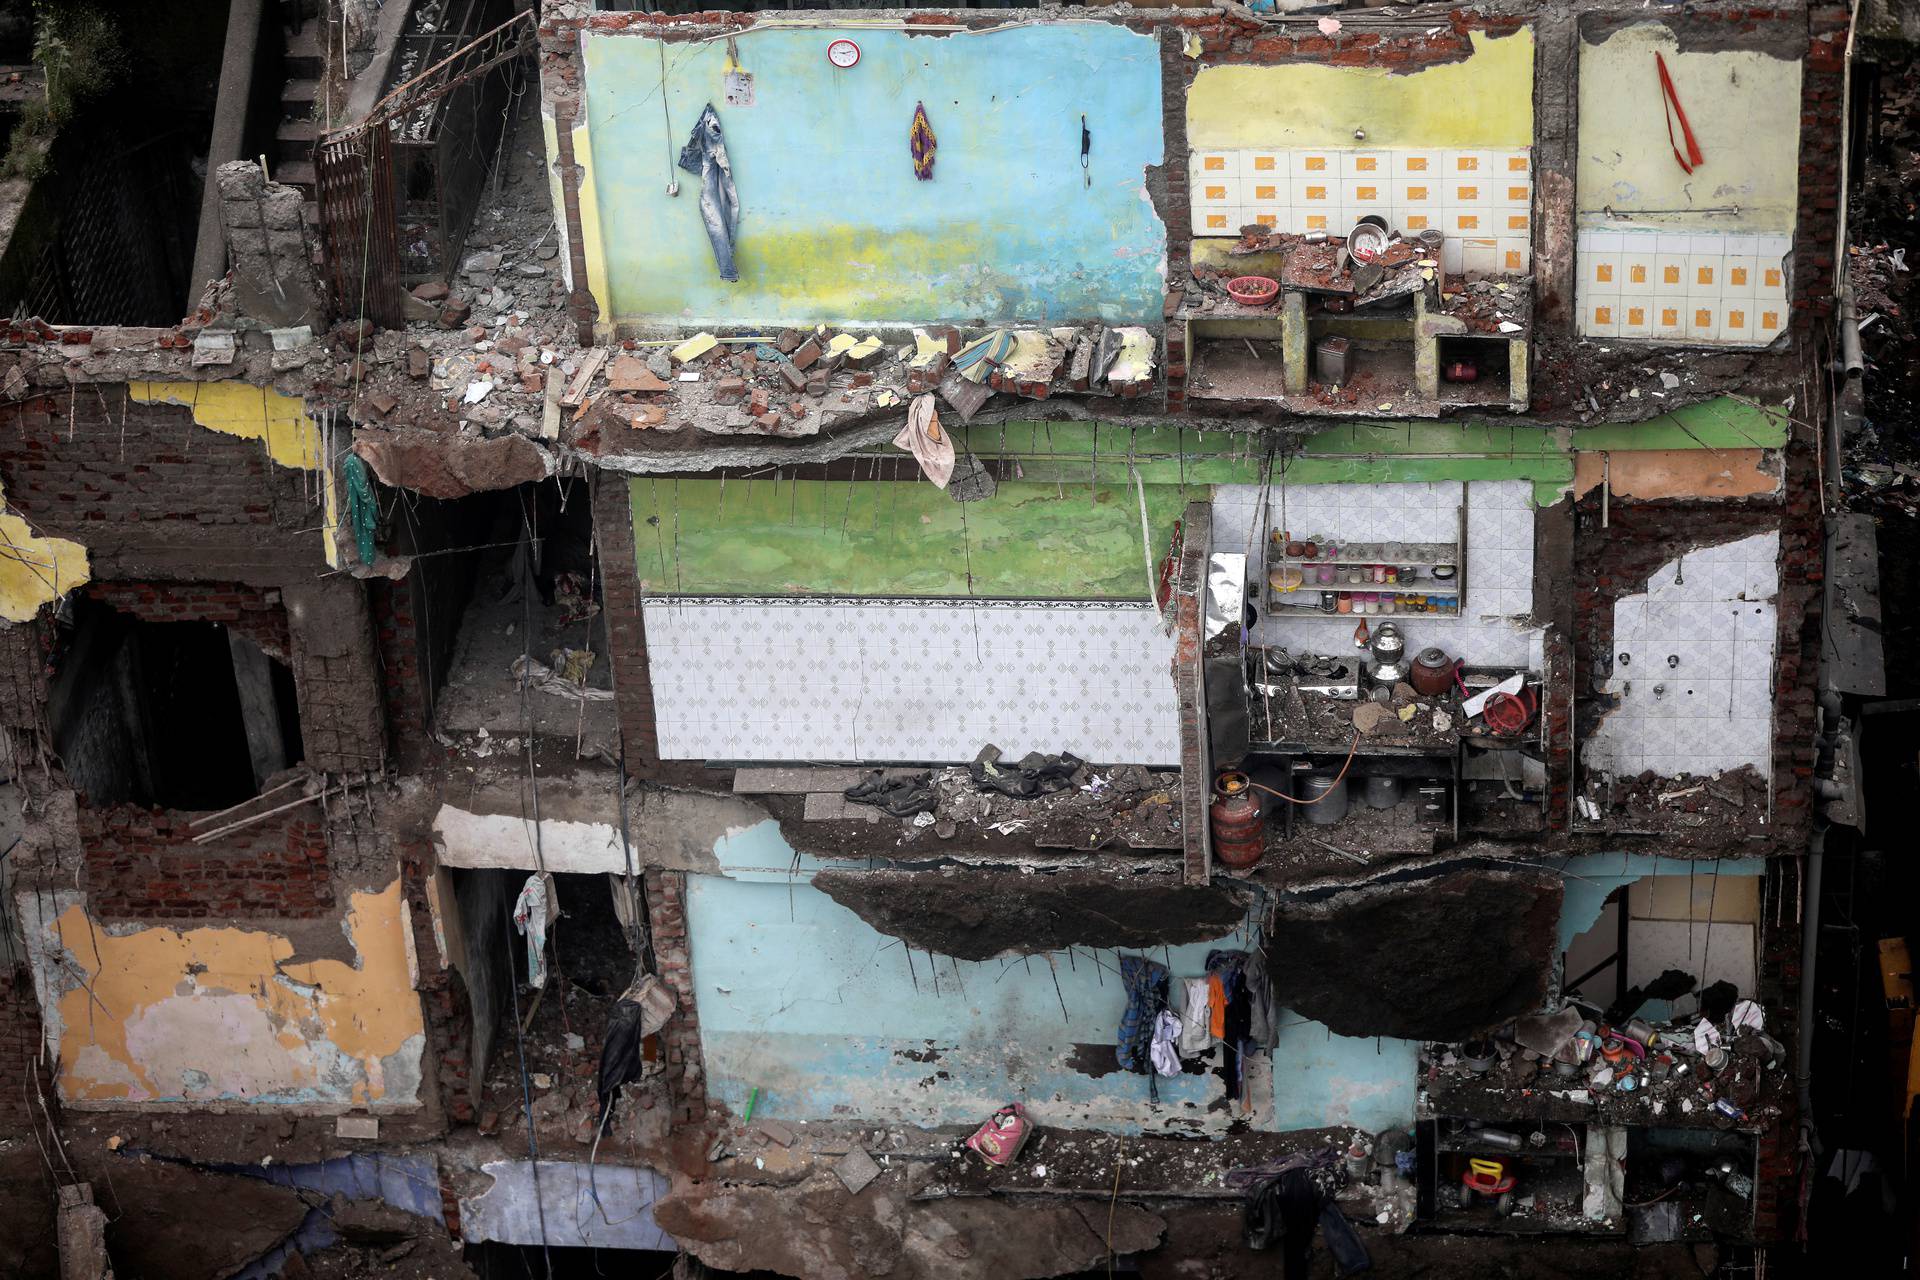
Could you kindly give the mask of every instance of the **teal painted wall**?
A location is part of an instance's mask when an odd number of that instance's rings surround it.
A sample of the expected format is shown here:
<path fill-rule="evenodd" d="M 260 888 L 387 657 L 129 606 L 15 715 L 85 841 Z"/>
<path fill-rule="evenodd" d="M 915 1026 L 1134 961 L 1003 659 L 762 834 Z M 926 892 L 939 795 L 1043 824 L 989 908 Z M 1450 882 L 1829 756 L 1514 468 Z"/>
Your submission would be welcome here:
<path fill-rule="evenodd" d="M 1207 1108 L 1223 1093 L 1217 1074 L 1185 1075 L 1160 1081 L 1160 1103 L 1149 1100 L 1146 1077 L 1117 1071 L 1093 1077 L 1070 1064 L 1077 1044 L 1112 1044 L 1125 1003 L 1112 950 L 972 962 L 914 952 L 912 973 L 903 947 L 809 885 L 813 858 L 790 880 L 791 848 L 770 821 L 719 841 L 715 851 L 728 874 L 688 876 L 687 921 L 710 1092 L 739 1114 L 752 1088 L 761 1090 L 755 1113 L 791 1119 L 870 1118 L 930 1125 L 974 1123 L 1010 1099 L 1024 1102 L 1041 1123 L 1124 1132 L 1221 1133 L 1233 1117 Z M 1323 1026 L 1288 1014 L 1270 1066 L 1255 1056 L 1256 1097 L 1273 1096 L 1253 1117 L 1255 1128 L 1278 1131 L 1351 1124 L 1373 1131 L 1411 1121 L 1417 1082 L 1413 1042 L 1332 1037 Z M 1153 953 L 1177 977 L 1200 975 L 1210 945 L 1245 946 L 1239 937 Z"/>
<path fill-rule="evenodd" d="M 1145 193 L 1145 169 L 1162 162 L 1160 61 L 1156 40 L 1104 22 L 1025 26 L 990 34 L 930 36 L 880 30 L 759 30 L 738 35 L 739 66 L 754 77 L 755 106 L 729 106 L 723 89 L 729 41 L 665 44 L 631 34 L 587 36 L 585 42 L 591 177 L 606 268 L 603 319 L 701 324 L 1064 321 L 1085 318 L 1144 323 L 1158 318 L 1163 291 L 1166 234 Z M 742 210 L 736 284 L 720 281 L 699 213 L 697 178 L 676 169 L 680 196 L 667 197 L 668 169 L 709 101 L 721 117 Z M 916 103 L 923 100 L 939 143 L 934 178 L 922 183 L 913 174 L 907 135 Z M 857 67 L 838 71 L 825 58 L 830 40 L 856 38 L 863 54 Z M 1079 157 L 1082 114 L 1092 134 L 1089 172 L 1083 176 Z M 661 110 L 662 48 L 671 133 Z"/>

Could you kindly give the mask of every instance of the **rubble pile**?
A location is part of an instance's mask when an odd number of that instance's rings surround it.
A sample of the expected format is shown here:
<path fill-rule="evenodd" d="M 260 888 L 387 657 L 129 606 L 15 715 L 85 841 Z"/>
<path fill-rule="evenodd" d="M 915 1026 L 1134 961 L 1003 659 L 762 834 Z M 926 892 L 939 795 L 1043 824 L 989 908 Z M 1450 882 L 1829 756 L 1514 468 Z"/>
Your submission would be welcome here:
<path fill-rule="evenodd" d="M 1742 999 L 1725 1017 L 1658 1022 L 1636 1017 L 1613 1023 L 1585 1016 L 1577 1004 L 1516 1020 L 1488 1039 L 1453 1045 L 1422 1045 L 1420 1113 L 1424 1116 L 1527 1117 L 1554 1121 L 1588 1119 L 1614 1124 L 1750 1128 L 1779 1115 L 1790 1066 L 1780 1043 L 1764 1033 L 1765 1014 L 1755 1002 Z"/>

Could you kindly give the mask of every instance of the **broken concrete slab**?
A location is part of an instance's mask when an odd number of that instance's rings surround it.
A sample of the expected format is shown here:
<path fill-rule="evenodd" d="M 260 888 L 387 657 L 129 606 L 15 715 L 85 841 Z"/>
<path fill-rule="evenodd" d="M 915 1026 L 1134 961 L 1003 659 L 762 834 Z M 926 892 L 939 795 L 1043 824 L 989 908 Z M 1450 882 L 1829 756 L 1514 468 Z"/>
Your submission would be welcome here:
<path fill-rule="evenodd" d="M 1344 1035 L 1457 1041 L 1481 1034 L 1533 1009 L 1543 1001 L 1557 950 L 1557 929 L 1565 883 L 1557 876 L 1527 871 L 1477 868 L 1452 869 L 1422 880 L 1356 887 L 1315 901 L 1281 900 L 1266 944 L 1276 1003 Z"/>
<path fill-rule="evenodd" d="M 1025 875 L 1018 869 L 968 867 L 921 871 L 825 869 L 815 874 L 814 886 L 882 932 L 923 949 L 972 961 L 1006 953 L 1036 954 L 1072 946 L 1147 947 L 1209 940 L 1229 933 L 1244 918 L 1246 904 L 1239 892 L 1221 886 L 1180 886 L 1171 867 L 1165 889 L 1143 893 L 1140 876 L 1097 868 L 1063 870 L 1044 876 Z"/>
<path fill-rule="evenodd" d="M 516 434 L 481 440 L 451 437 L 416 429 L 387 432 L 362 431 L 353 448 L 382 483 L 437 498 L 454 498 L 543 479 L 548 475 L 549 455 L 529 438 Z"/>

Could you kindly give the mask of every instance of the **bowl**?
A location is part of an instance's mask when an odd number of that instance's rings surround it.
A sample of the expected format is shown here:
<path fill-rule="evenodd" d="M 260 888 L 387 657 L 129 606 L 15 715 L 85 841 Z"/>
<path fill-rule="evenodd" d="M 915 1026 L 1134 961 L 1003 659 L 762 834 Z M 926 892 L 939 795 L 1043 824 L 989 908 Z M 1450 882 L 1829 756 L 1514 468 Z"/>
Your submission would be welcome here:
<path fill-rule="evenodd" d="M 1279 283 L 1271 278 L 1260 276 L 1242 276 L 1229 280 L 1226 287 L 1229 294 L 1235 301 L 1247 306 L 1262 306 L 1272 303 L 1279 294 Z"/>

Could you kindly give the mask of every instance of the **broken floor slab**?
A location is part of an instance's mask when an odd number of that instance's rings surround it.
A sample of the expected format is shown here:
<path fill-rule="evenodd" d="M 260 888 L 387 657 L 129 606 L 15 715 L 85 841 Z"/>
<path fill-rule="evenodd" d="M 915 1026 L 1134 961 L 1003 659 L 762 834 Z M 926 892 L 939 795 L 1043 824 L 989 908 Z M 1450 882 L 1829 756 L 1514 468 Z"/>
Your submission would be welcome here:
<path fill-rule="evenodd" d="M 533 1164 L 525 1161 L 491 1161 L 482 1167 L 493 1182 L 484 1192 L 460 1198 L 461 1235 L 468 1241 L 537 1246 L 543 1244 L 673 1252 L 678 1246 L 656 1220 L 654 1207 L 669 1185 L 666 1178 L 648 1168 L 602 1163 L 590 1170 L 586 1162 L 542 1160 L 535 1178 Z M 598 1205 L 608 1206 L 613 1212 L 603 1214 Z"/>
<path fill-rule="evenodd" d="M 1033 1280 L 1076 1272 L 1155 1247 L 1164 1235 L 1164 1221 L 1156 1214 L 1126 1202 L 1102 1206 L 1091 1200 L 1019 1205 L 999 1199 L 914 1200 L 909 1187 L 918 1177 L 896 1173 L 852 1195 L 832 1172 L 822 1169 L 796 1187 L 698 1185 L 677 1190 L 654 1206 L 661 1225 L 702 1262 L 731 1271 L 763 1270 L 794 1276 L 887 1276 L 897 1280 L 980 1278 L 984 1280 Z"/>
<path fill-rule="evenodd" d="M 1245 916 L 1246 902 L 1238 891 L 1218 886 L 1181 886 L 1171 874 L 1159 892 L 1144 892 L 1139 878 L 1093 867 L 1034 875 L 1023 869 L 943 868 L 932 872 L 820 870 L 813 885 L 880 931 L 920 948 L 970 961 L 1008 953 L 1036 954 L 1076 946 L 1103 948 L 1175 945 L 1217 938 L 1235 928 Z"/>
<path fill-rule="evenodd" d="M 1346 1035 L 1463 1040 L 1540 1006 L 1553 965 L 1564 885 L 1557 876 L 1517 870 L 1461 868 L 1424 879 L 1374 885 L 1311 901 L 1283 901 L 1277 909 L 1266 946 L 1276 1002 Z"/>

